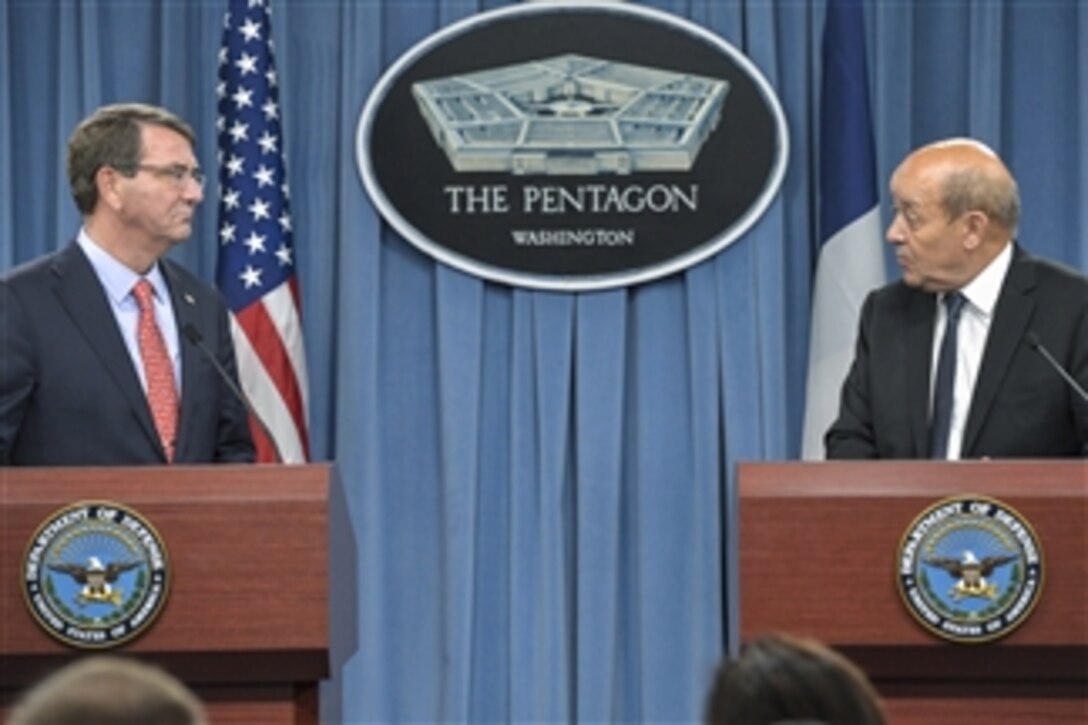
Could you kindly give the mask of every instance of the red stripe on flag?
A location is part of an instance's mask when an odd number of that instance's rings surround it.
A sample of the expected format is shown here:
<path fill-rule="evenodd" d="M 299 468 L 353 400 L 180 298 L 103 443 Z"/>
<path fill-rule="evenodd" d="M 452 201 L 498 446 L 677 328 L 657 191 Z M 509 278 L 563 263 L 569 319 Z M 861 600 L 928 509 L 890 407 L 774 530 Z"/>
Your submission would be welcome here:
<path fill-rule="evenodd" d="M 275 386 L 291 414 L 294 424 L 298 431 L 307 459 L 309 458 L 308 436 L 303 409 L 303 396 L 288 353 L 278 329 L 262 303 L 258 302 L 235 314 L 236 319 L 249 340 L 269 378 Z"/>

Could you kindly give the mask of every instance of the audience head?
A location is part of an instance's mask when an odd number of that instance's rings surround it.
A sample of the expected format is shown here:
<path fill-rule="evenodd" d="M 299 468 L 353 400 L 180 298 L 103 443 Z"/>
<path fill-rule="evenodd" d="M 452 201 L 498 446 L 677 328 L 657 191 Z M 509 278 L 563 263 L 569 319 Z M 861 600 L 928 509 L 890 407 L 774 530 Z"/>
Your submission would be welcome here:
<path fill-rule="evenodd" d="M 79 660 L 55 672 L 26 693 L 12 711 L 9 725 L 205 725 L 207 720 L 200 702 L 183 684 L 161 669 L 132 660 L 111 656 L 90 656 Z"/>
<path fill-rule="evenodd" d="M 738 658 L 725 661 L 717 673 L 707 704 L 706 718 L 709 725 L 769 725 L 774 724 L 883 725 L 885 718 L 876 692 L 862 671 L 839 653 L 817 642 L 774 633 L 746 644 Z"/>

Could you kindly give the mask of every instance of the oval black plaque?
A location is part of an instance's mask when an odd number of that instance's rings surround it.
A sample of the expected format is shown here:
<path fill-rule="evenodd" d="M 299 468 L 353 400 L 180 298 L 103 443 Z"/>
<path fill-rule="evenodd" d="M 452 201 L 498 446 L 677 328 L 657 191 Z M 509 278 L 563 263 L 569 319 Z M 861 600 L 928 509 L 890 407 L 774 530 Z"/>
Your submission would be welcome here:
<path fill-rule="evenodd" d="M 546 289 L 589 290 L 641 282 L 683 269 L 723 249 L 752 226 L 769 204 L 784 177 L 788 142 L 784 115 L 772 89 L 751 62 L 718 36 L 687 21 L 654 9 L 615 3 L 551 3 L 513 6 L 473 16 L 426 38 L 402 56 L 380 79 L 365 105 L 358 127 L 357 155 L 364 184 L 381 213 L 396 230 L 424 252 L 472 274 L 512 284 Z"/>

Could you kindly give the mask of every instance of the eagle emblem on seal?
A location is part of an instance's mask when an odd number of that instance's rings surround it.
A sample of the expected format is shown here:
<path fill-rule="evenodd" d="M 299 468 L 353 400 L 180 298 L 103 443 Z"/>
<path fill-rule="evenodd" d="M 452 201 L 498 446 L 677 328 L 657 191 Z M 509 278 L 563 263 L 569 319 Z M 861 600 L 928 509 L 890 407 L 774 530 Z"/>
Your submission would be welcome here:
<path fill-rule="evenodd" d="M 1016 554 L 987 556 L 980 560 L 971 550 L 965 550 L 961 558 L 931 556 L 925 560 L 927 564 L 941 568 L 957 579 L 949 594 L 952 599 L 957 601 L 964 598 L 977 597 L 993 600 L 998 596 L 998 585 L 987 582 L 986 577 L 990 577 L 997 567 L 1013 562 L 1018 558 Z"/>
<path fill-rule="evenodd" d="M 114 586 L 121 574 L 140 565 L 139 561 L 110 562 L 104 565 L 98 556 L 89 556 L 87 566 L 73 563 L 53 563 L 48 565 L 51 570 L 66 574 L 83 586 L 77 598 L 80 604 L 109 602 L 116 606 L 120 606 L 123 600 L 123 592 Z"/>

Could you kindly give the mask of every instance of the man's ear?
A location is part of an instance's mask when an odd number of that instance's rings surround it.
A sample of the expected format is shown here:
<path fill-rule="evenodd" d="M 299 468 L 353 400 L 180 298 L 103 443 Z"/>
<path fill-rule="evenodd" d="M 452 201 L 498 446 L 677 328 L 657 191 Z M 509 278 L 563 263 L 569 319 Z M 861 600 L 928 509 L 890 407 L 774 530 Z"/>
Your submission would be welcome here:
<path fill-rule="evenodd" d="M 98 192 L 100 202 L 115 210 L 121 209 L 122 204 L 122 197 L 119 189 L 124 180 L 123 175 L 117 170 L 108 166 L 102 166 L 96 173 L 94 179 Z"/>
<path fill-rule="evenodd" d="M 965 213 L 963 217 L 963 223 L 965 227 L 966 234 L 964 240 L 965 249 L 973 251 L 983 244 L 990 221 L 988 215 L 984 212 L 977 210 L 973 210 Z"/>

